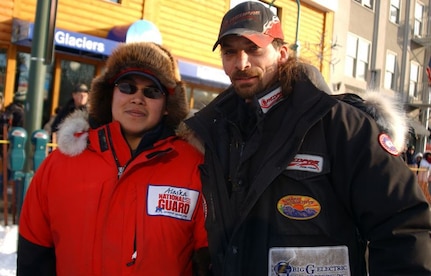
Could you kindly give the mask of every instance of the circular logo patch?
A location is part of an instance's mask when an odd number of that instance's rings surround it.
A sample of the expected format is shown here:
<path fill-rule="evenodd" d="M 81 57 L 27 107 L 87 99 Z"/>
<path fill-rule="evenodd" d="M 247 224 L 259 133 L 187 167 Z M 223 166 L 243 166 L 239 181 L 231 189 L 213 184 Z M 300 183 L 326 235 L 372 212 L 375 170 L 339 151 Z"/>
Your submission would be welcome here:
<path fill-rule="evenodd" d="M 294 195 L 290 195 L 282 197 L 278 202 L 277 207 L 278 211 L 284 216 L 291 219 L 300 220 L 306 220 L 311 219 L 315 217 L 320 213 L 321 207 L 319 202 L 313 198 L 308 196 Z"/>
<path fill-rule="evenodd" d="M 383 149 L 389 153 L 395 156 L 399 155 L 399 153 L 397 149 L 394 145 L 391 139 L 386 133 L 383 133 L 379 135 L 378 140 Z"/>

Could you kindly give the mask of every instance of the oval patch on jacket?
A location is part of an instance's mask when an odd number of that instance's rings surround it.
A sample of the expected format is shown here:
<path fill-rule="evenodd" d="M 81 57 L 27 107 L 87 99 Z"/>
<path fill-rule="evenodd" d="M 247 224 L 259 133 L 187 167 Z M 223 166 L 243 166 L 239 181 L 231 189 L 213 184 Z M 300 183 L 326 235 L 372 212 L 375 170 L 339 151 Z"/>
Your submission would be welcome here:
<path fill-rule="evenodd" d="M 386 133 L 383 133 L 379 135 L 378 139 L 380 144 L 384 150 L 391 154 L 395 156 L 399 155 L 399 153 L 397 149 L 394 145 L 391 139 Z"/>
<path fill-rule="evenodd" d="M 290 195 L 282 197 L 277 204 L 277 209 L 282 215 L 291 219 L 300 220 L 306 220 L 311 219 L 315 217 L 320 213 L 321 207 L 319 202 L 313 198 L 308 196 L 296 195 Z"/>

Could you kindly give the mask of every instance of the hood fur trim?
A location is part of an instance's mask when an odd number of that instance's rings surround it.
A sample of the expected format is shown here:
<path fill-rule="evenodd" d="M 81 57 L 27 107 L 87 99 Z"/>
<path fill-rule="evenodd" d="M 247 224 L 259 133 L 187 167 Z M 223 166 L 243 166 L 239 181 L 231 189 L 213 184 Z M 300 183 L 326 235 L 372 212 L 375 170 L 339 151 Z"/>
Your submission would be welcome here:
<path fill-rule="evenodd" d="M 60 126 L 57 134 L 57 138 L 58 150 L 59 150 L 66 155 L 73 156 L 78 155 L 84 151 L 87 146 L 88 134 L 89 127 L 88 118 L 88 112 L 81 110 L 76 110 L 66 118 Z"/>
<path fill-rule="evenodd" d="M 408 125 L 408 120 L 404 110 L 400 101 L 395 98 L 376 91 L 368 91 L 362 94 L 359 94 L 364 100 L 366 108 L 365 112 L 371 115 L 375 120 L 380 129 L 388 134 L 391 138 L 394 145 L 398 150 L 400 152 L 404 151 L 409 128 Z"/>
<path fill-rule="evenodd" d="M 165 122 L 169 127 L 176 128 L 181 121 L 185 118 L 189 111 L 186 95 L 185 87 L 181 80 L 177 62 L 168 50 L 160 45 L 149 42 L 137 42 L 133 43 L 124 43 L 119 45 L 112 53 L 106 62 L 106 71 L 101 75 L 93 80 L 91 91 L 89 97 L 89 113 L 96 126 L 106 124 L 112 122 L 112 114 L 111 110 L 112 104 L 114 85 L 114 81 L 124 72 L 131 68 L 147 71 L 151 72 L 160 83 L 170 91 L 167 97 L 167 109 L 168 113 L 165 117 Z"/>

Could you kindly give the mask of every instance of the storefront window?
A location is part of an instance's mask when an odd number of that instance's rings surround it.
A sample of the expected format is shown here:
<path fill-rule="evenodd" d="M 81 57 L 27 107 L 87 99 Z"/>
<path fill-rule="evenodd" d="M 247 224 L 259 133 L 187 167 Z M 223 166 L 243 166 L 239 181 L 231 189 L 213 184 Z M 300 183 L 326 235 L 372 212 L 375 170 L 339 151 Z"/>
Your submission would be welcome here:
<path fill-rule="evenodd" d="M 3 93 L 3 97 L 5 92 L 4 90 L 5 88 L 6 70 L 6 49 L 0 49 L 0 92 Z"/>
<path fill-rule="evenodd" d="M 30 61 L 31 53 L 18 52 L 16 59 L 17 61 L 14 88 L 14 93 L 18 92 L 28 92 L 29 79 Z M 52 76 L 53 66 L 49 64 L 46 68 L 45 79 L 42 94 L 43 92 L 43 110 L 41 126 L 49 119 L 50 113 L 50 108 L 52 96 Z"/>
<path fill-rule="evenodd" d="M 14 93 L 19 92 L 27 92 L 28 88 L 29 75 L 30 61 L 30 54 L 26 53 L 18 53 L 17 56 L 17 62 L 15 78 L 15 86 Z"/>
<path fill-rule="evenodd" d="M 220 92 L 219 90 L 214 90 L 214 88 L 212 88 L 198 87 L 190 83 L 187 83 L 187 96 L 190 106 L 191 109 L 199 110 L 206 106 L 209 103 L 216 97 L 217 97 Z"/>
<path fill-rule="evenodd" d="M 64 105 L 71 97 L 74 88 L 77 84 L 84 83 L 89 87 L 91 86 L 91 82 L 94 77 L 95 71 L 96 69 L 94 65 L 84 63 L 75 61 L 67 60 L 61 60 L 61 77 L 60 92 L 58 106 Z"/>

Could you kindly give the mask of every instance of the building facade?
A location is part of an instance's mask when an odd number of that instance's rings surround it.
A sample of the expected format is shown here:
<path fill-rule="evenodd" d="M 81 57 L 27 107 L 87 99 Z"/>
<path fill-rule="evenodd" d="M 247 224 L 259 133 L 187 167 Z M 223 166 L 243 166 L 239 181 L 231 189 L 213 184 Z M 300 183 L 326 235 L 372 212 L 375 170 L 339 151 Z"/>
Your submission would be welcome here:
<path fill-rule="evenodd" d="M 334 14 L 334 41 L 336 41 L 332 54 L 333 65 L 330 80 L 334 93 L 351 92 L 359 92 L 371 89 L 377 92 L 391 95 L 399 98 L 403 103 L 410 120 L 411 132 L 408 144 L 416 146 L 417 151 L 423 151 L 427 148 L 429 132 L 430 83 L 428 74 L 431 52 L 431 0 L 350 0 L 348 1 L 339 1 L 338 9 Z"/>
<path fill-rule="evenodd" d="M 211 100 L 230 83 L 222 69 L 218 50 L 211 52 L 212 47 L 217 37 L 221 20 L 225 12 L 242 0 L 193 0 L 187 1 L 165 0 L 90 0 L 76 1 L 58 0 L 54 36 L 54 52 L 52 62 L 47 66 L 43 92 L 43 118 L 41 127 L 57 107 L 65 103 L 70 96 L 72 87 L 77 83 L 85 83 L 89 86 L 92 79 L 102 72 L 105 60 L 118 43 L 125 42 L 147 40 L 157 41 L 172 51 L 178 61 L 181 75 L 187 84 L 190 104 L 191 108 L 199 109 Z M 12 101 L 13 94 L 18 91 L 33 91 L 28 87 L 33 43 L 37 34 L 35 27 L 38 0 L 1 0 L 0 8 L 0 91 L 4 93 L 6 105 Z M 278 0 L 273 3 L 273 9 L 279 16 L 283 25 L 287 42 L 294 44 L 299 41 L 301 54 L 310 60 L 329 78 L 330 69 L 329 64 L 322 56 L 330 53 L 321 45 L 327 45 L 332 36 L 334 1 L 320 0 L 301 1 L 285 0 Z M 261 1 L 268 4 L 274 1 Z"/>

